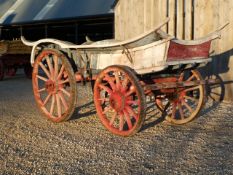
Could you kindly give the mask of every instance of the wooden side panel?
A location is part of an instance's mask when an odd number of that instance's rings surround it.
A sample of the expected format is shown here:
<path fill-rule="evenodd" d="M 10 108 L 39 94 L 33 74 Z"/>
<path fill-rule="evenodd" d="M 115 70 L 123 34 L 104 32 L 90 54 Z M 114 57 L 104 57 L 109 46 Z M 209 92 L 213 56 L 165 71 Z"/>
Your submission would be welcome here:
<path fill-rule="evenodd" d="M 169 23 L 168 24 L 168 33 L 173 36 L 175 36 L 175 29 L 176 23 L 175 25 L 176 20 L 175 22 L 176 16 L 175 17 L 176 13 L 175 11 L 176 9 L 175 4 L 176 6 L 175 0 L 169 0 L 168 9 L 168 15 L 170 19 Z"/>
<path fill-rule="evenodd" d="M 176 33 L 176 37 L 180 39 L 183 39 L 184 31 L 184 0 L 177 0 L 177 18 Z"/>
<path fill-rule="evenodd" d="M 185 60 L 195 58 L 207 58 L 209 57 L 209 53 L 211 41 L 206 42 L 198 45 L 184 45 L 176 43 L 172 41 L 171 40 L 168 52 L 168 61 Z"/>
<path fill-rule="evenodd" d="M 152 20 L 153 8 L 151 8 L 153 3 L 153 0 L 147 0 L 145 1 L 144 2 L 144 25 L 145 23 L 144 27 L 144 31 L 150 30 L 152 27 Z"/>
<path fill-rule="evenodd" d="M 157 25 L 167 17 L 167 1 L 165 0 L 119 0 L 119 1 L 115 8 L 115 38 L 118 40 L 125 40 L 136 36 L 143 33 L 144 32 L 149 30 Z M 167 26 L 166 26 L 162 29 L 167 32 Z"/>
<path fill-rule="evenodd" d="M 163 21 L 167 16 L 167 1 L 165 0 L 156 0 L 158 1 L 158 5 L 159 9 L 158 8 L 157 14 L 159 18 L 159 20 L 155 25 L 159 24 L 159 22 L 160 24 L 162 20 Z M 167 32 L 167 25 L 166 25 L 161 29 L 166 32 Z"/>
<path fill-rule="evenodd" d="M 216 9 L 215 8 L 218 3 L 218 0 L 195 0 L 194 5 L 195 12 L 194 21 L 195 24 L 194 29 L 194 39 L 202 37 L 214 30 L 218 24 L 218 23 L 215 25 L 216 22 L 218 22 L 218 10 Z"/>
<path fill-rule="evenodd" d="M 185 17 L 184 21 L 185 23 L 184 28 L 185 32 L 184 30 L 185 34 L 184 33 L 185 37 L 184 35 L 185 38 L 183 39 L 187 40 L 191 40 L 192 38 L 192 33 L 193 29 L 192 22 L 193 18 L 192 20 L 192 8 L 193 10 L 192 4 L 192 0 L 185 0 L 185 8 L 184 6 L 185 12 Z"/>

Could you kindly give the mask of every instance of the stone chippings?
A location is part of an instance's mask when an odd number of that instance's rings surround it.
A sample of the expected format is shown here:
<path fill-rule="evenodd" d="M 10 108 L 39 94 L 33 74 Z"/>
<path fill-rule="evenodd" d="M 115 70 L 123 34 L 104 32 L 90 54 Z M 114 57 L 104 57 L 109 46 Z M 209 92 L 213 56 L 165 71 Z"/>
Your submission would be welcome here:
<path fill-rule="evenodd" d="M 160 113 L 153 106 L 148 111 L 147 118 L 141 132 L 132 137 L 126 138 L 115 136 L 108 132 L 100 123 L 95 113 L 90 86 L 85 87 L 78 84 L 78 104 L 72 119 L 67 122 L 56 124 L 46 120 L 37 110 L 32 93 L 31 80 L 26 79 L 23 75 L 19 74 L 15 77 L 6 79 L 0 83 L 0 174 L 90 174 L 233 174 L 233 105 L 229 104 L 208 102 L 202 111 L 199 118 L 188 124 L 181 126 L 174 126 L 167 123 L 159 121 Z"/>

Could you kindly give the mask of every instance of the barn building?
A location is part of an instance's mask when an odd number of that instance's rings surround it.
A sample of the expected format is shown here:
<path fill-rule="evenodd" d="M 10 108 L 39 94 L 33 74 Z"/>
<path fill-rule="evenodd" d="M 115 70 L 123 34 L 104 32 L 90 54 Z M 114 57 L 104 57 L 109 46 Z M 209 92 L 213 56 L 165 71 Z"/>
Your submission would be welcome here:
<path fill-rule="evenodd" d="M 37 1 L 27 0 L 0 0 L 0 40 L 11 40 L 19 38 L 23 35 L 30 40 L 36 40 L 49 37 L 68 41 L 79 44 L 84 42 L 86 34 L 93 40 L 98 40 L 113 37 L 114 19 L 114 14 L 111 6 L 114 4 L 114 0 L 84 0 L 41 0 Z"/>
<path fill-rule="evenodd" d="M 171 18 L 168 25 L 163 28 L 164 31 L 180 39 L 190 40 L 202 37 L 214 31 L 219 27 L 228 22 L 230 23 L 222 32 L 221 39 L 214 41 L 212 50 L 213 60 L 208 66 L 203 68 L 202 72 L 207 77 L 219 77 L 222 84 L 207 88 L 210 93 L 211 97 L 215 99 L 223 99 L 226 101 L 233 101 L 233 33 L 233 0 L 153 0 L 118 0 L 115 5 L 115 35 L 116 39 L 121 40 L 129 39 L 142 33 L 152 28 L 163 21 L 167 17 Z"/>

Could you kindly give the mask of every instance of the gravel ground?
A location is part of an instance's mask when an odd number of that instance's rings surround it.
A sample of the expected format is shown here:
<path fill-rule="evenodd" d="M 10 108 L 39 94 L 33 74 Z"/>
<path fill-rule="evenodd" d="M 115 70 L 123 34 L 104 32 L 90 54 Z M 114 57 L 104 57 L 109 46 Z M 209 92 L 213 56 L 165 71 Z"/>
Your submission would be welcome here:
<path fill-rule="evenodd" d="M 96 116 L 92 98 L 92 94 L 90 89 L 79 85 L 79 103 L 72 119 L 67 122 L 55 124 L 43 118 L 38 111 L 35 104 L 32 93 L 31 80 L 26 79 L 23 74 L 19 73 L 15 77 L 7 78 L 0 83 L 0 126 L 1 130 L 0 137 L 0 174 L 99 174 L 176 174 L 233 174 L 233 108 L 232 104 L 216 103 L 208 102 L 202 112 L 199 118 L 188 124 L 181 126 L 174 126 L 159 120 L 160 114 L 155 115 L 157 109 L 149 108 L 147 119 L 142 130 L 133 137 L 124 138 L 113 135 L 106 130 L 101 124 Z"/>

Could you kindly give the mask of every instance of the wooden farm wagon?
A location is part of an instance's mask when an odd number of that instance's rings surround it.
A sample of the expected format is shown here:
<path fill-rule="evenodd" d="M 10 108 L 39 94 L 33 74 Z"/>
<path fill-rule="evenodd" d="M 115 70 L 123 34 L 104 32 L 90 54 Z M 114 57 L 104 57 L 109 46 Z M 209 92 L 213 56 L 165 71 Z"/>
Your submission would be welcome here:
<path fill-rule="evenodd" d="M 44 39 L 34 42 L 29 42 L 22 37 L 23 43 L 32 47 L 31 60 L 33 67 L 33 72 L 32 76 L 34 96 L 39 109 L 49 119 L 54 122 L 62 122 L 70 118 L 78 102 L 77 95 L 76 83 L 82 81 L 95 81 L 93 89 L 94 97 L 94 101 L 97 113 L 103 125 L 112 133 L 123 136 L 129 136 L 134 134 L 140 130 L 146 115 L 146 96 L 150 96 L 154 98 L 154 103 L 165 115 L 167 121 L 176 124 L 184 124 L 191 121 L 197 116 L 203 105 L 205 96 L 205 85 L 209 80 L 203 80 L 197 68 L 205 65 L 212 60 L 209 57 L 211 41 L 220 37 L 220 31 L 224 26 L 204 38 L 189 41 L 179 40 L 174 37 L 167 34 L 160 29 L 170 20 L 167 20 L 148 32 L 126 41 L 106 40 L 95 42 L 88 41 L 82 45 L 77 45 L 67 42 L 54 39 Z M 50 45 L 53 45 L 53 49 L 49 48 Z"/>

